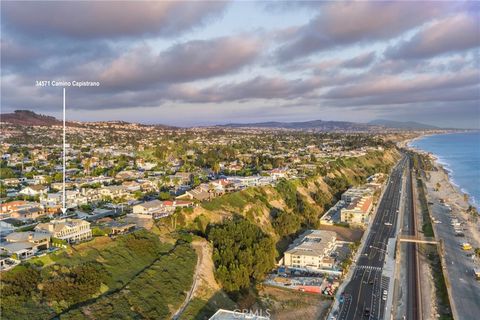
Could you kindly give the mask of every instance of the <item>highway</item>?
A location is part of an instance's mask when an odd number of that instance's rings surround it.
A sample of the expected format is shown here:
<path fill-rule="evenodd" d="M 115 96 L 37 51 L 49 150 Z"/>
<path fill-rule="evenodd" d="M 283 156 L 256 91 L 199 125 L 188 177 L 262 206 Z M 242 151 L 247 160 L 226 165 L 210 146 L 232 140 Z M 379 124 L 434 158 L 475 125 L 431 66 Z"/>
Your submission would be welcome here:
<path fill-rule="evenodd" d="M 385 290 L 388 290 L 389 277 L 382 276 L 382 270 L 384 265 L 387 243 L 389 238 L 394 238 L 401 195 L 402 181 L 404 170 L 408 164 L 407 158 L 405 156 L 392 171 L 383 196 L 378 206 L 376 215 L 372 224 L 370 233 L 356 264 L 352 278 L 346 286 L 342 296 L 339 313 L 337 319 L 345 320 L 370 319 L 383 319 L 384 315 L 386 302 L 383 298 Z M 388 291 L 388 295 L 393 294 Z"/>

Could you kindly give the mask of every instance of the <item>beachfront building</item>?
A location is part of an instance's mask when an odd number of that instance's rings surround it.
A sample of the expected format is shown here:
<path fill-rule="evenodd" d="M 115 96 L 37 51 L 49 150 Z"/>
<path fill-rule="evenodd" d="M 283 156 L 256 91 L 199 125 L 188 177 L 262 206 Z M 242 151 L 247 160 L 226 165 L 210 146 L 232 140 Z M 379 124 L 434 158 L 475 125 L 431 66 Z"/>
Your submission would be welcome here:
<path fill-rule="evenodd" d="M 92 233 L 90 227 L 90 223 L 84 220 L 78 219 L 60 219 L 58 220 L 53 220 L 47 223 L 40 223 L 35 227 L 35 231 L 40 232 L 46 233 L 51 235 L 51 237 L 67 241 L 69 243 L 74 243 L 91 239 Z"/>
<path fill-rule="evenodd" d="M 364 187 L 354 187 L 350 188 L 342 194 L 341 199 L 347 203 L 350 203 L 356 199 L 369 195 L 372 195 L 374 190 L 370 188 Z"/>
<path fill-rule="evenodd" d="M 331 253 L 335 250 L 337 242 L 336 241 L 337 236 L 335 232 L 323 230 L 307 230 L 295 240 L 284 254 L 283 261 L 283 265 L 291 268 L 295 268 L 308 271 L 320 271 L 333 268 L 334 264 L 334 259 L 330 257 Z"/>
<path fill-rule="evenodd" d="M 353 198 L 345 208 L 341 209 L 341 222 L 352 224 L 366 224 L 368 220 L 368 216 L 372 208 L 373 204 L 373 197 L 369 195 L 365 196 Z"/>

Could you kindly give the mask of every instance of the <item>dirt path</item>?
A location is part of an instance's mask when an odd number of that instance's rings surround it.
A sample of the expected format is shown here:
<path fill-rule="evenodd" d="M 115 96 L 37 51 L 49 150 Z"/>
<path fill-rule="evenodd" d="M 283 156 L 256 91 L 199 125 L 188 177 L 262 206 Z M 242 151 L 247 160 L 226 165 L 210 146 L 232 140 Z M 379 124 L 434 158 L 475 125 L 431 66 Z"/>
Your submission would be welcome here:
<path fill-rule="evenodd" d="M 180 307 L 171 318 L 175 320 L 179 318 L 196 292 L 200 278 L 200 271 L 204 261 L 203 257 L 206 251 L 206 241 L 194 241 L 191 246 L 196 250 L 198 258 L 193 278 L 193 282 L 191 287 L 183 303 Z"/>

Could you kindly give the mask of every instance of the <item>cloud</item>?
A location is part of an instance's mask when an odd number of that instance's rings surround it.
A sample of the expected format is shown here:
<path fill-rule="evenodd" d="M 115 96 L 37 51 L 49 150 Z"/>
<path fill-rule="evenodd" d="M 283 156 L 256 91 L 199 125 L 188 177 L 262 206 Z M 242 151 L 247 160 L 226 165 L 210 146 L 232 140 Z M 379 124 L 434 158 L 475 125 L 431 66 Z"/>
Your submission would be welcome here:
<path fill-rule="evenodd" d="M 391 110 L 392 114 L 415 115 L 427 110 L 434 113 L 434 106 L 454 110 L 460 105 L 479 105 L 478 59 L 473 48 L 478 45 L 479 32 L 471 33 L 479 22 L 471 19 L 478 11 L 478 6 L 447 3 L 385 1 L 351 2 L 259 3 L 268 9 L 255 11 L 260 21 L 251 30 L 245 21 L 245 13 L 257 9 L 251 5 L 237 4 L 228 7 L 226 19 L 220 19 L 226 4 L 212 1 L 198 2 L 163 1 L 145 2 L 1 2 L 2 31 L 1 49 L 2 75 L 1 98 L 2 110 L 27 109 L 61 113 L 61 90 L 57 88 L 34 88 L 34 80 L 94 80 L 103 83 L 99 88 L 73 88 L 67 92 L 68 109 L 85 118 L 103 113 L 105 120 L 120 110 L 128 121 L 128 114 L 140 121 L 161 122 L 166 109 L 180 124 L 187 116 L 191 124 L 198 118 L 231 121 L 232 117 L 275 119 L 303 119 L 325 117 L 332 119 L 367 119 L 380 110 Z M 472 113 L 472 108 L 465 108 L 463 117 L 468 121 L 478 115 Z M 293 9 L 295 19 L 283 21 Z M 295 26 L 291 21 L 304 21 Z"/>
<path fill-rule="evenodd" d="M 210 102 L 245 101 L 255 99 L 291 99 L 306 95 L 319 87 L 321 80 L 313 78 L 305 80 L 299 79 L 288 80 L 280 77 L 267 77 L 259 76 L 239 83 L 233 83 L 222 85 L 215 85 L 200 89 L 195 87 L 186 85 L 174 86 L 170 90 L 171 97 L 186 102 L 203 103 Z"/>
<path fill-rule="evenodd" d="M 103 87 L 129 90 L 159 84 L 164 84 L 190 81 L 223 75 L 238 70 L 254 60 L 261 52 L 262 44 L 258 39 L 246 36 L 233 36 L 231 37 L 224 37 L 207 40 L 195 40 L 175 45 L 157 55 L 156 56 L 148 46 L 141 46 L 116 59 L 101 72 L 99 78 Z"/>
<path fill-rule="evenodd" d="M 396 36 L 429 20 L 443 10 L 444 5 L 436 3 L 411 3 L 395 1 L 393 2 L 336 2 L 323 5 L 319 14 L 313 19 L 293 33 L 290 41 L 283 45 L 277 50 L 276 54 L 279 61 L 286 61 L 336 47 L 358 43 L 387 39 Z"/>
<path fill-rule="evenodd" d="M 437 21 L 419 31 L 410 39 L 399 43 L 390 47 L 386 50 L 386 56 L 397 59 L 419 59 L 428 58 L 439 55 L 467 50 L 480 46 L 480 15 L 476 15 L 463 13 Z"/>
<path fill-rule="evenodd" d="M 361 68 L 369 66 L 374 60 L 376 56 L 375 52 L 372 51 L 372 52 L 361 54 L 351 59 L 345 61 L 340 65 L 344 68 Z"/>
<path fill-rule="evenodd" d="M 393 75 L 381 76 L 365 77 L 357 84 L 339 87 L 330 90 L 322 97 L 332 99 L 359 98 L 371 96 L 378 96 L 396 94 L 405 94 L 410 95 L 416 92 L 427 90 L 441 90 L 449 88 L 455 88 L 474 85 L 479 83 L 478 71 L 472 70 L 461 73 L 437 75 L 433 74 L 417 74 L 413 77 L 408 78 L 404 76 Z"/>
<path fill-rule="evenodd" d="M 11 67 L 20 66 L 30 65 L 34 59 L 38 58 L 44 55 L 36 48 L 29 47 L 12 40 L 8 39 L 2 38 L 0 44 L 0 55 L 3 69 Z"/>
<path fill-rule="evenodd" d="M 26 36 L 34 37 L 43 36 L 59 36 L 80 39 L 131 37 L 146 35 L 157 35 L 167 37 L 173 37 L 207 21 L 208 19 L 219 16 L 225 8 L 227 3 L 222 1 L 150 1 L 146 2 L 124 1 L 23 1 L 19 2 L 2 2 L 2 26 Z"/>
<path fill-rule="evenodd" d="M 353 107 L 367 109 L 377 106 L 399 105 L 418 104 L 423 103 L 424 105 L 428 105 L 434 102 L 450 103 L 455 106 L 458 102 L 467 101 L 480 101 L 480 86 L 476 86 L 457 88 L 451 88 L 428 90 L 420 90 L 411 94 L 393 93 L 386 95 L 378 95 L 341 99 L 329 100 L 327 103 L 333 106 L 340 107 Z"/>

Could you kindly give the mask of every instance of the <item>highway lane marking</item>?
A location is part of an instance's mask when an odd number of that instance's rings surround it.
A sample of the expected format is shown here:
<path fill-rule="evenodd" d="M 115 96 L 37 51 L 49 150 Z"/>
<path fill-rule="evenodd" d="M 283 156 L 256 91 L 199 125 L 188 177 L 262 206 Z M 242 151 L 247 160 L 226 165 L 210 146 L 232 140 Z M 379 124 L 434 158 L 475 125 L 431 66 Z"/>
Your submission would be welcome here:
<path fill-rule="evenodd" d="M 357 265 L 356 268 L 361 269 L 368 270 L 381 271 L 382 269 L 381 267 L 371 266 L 361 265 Z"/>

